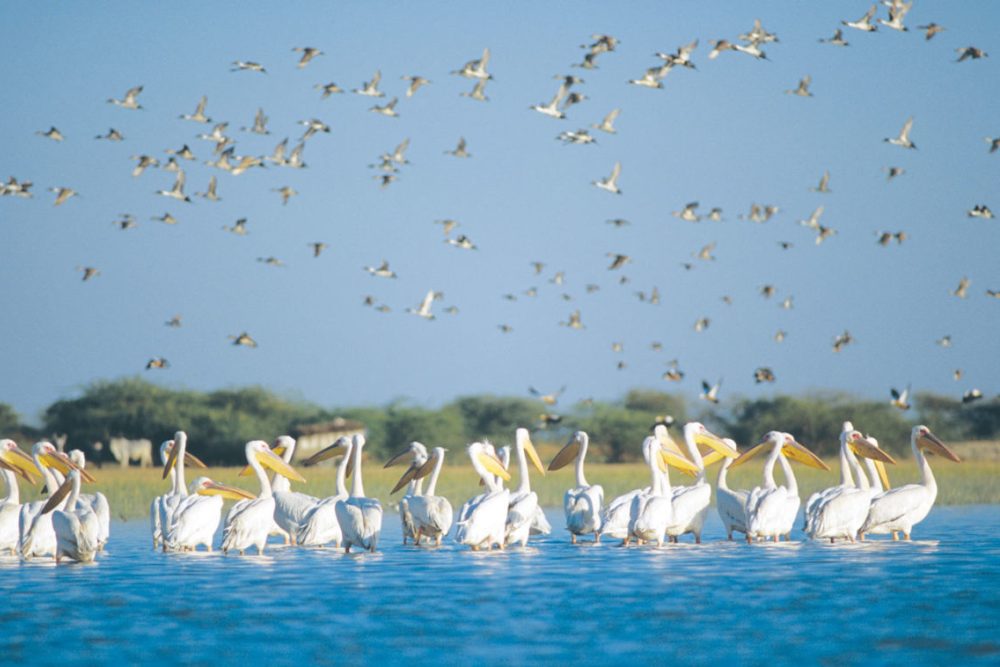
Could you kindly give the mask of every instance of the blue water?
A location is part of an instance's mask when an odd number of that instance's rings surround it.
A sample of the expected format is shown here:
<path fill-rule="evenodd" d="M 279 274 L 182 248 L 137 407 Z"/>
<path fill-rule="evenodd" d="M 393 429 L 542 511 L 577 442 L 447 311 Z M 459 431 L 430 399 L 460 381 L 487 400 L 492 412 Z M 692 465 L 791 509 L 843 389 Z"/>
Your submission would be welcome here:
<path fill-rule="evenodd" d="M 659 549 L 571 546 L 561 530 L 561 512 L 548 516 L 556 531 L 525 550 L 477 554 L 448 544 L 437 550 L 402 547 L 397 516 L 387 513 L 380 554 L 364 555 L 275 547 L 265 557 L 153 553 L 145 522 L 113 524 L 108 553 L 94 566 L 0 560 L 0 664 L 83 665 L 122 664 L 416 664 L 567 664 L 576 660 L 602 664 L 643 663 L 833 664 L 1000 664 L 1000 506 L 936 507 L 909 544 L 881 540 L 856 545 L 795 542 L 752 545 L 725 542 L 719 519 L 711 514 L 704 545 L 680 544 Z"/>

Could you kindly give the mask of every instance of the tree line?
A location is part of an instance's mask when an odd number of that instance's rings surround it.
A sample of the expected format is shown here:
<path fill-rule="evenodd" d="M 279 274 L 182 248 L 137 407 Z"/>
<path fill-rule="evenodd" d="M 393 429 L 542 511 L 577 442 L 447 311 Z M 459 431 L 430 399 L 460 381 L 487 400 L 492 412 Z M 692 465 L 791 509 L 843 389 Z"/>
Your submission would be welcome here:
<path fill-rule="evenodd" d="M 679 439 L 679 426 L 696 418 L 718 434 L 734 438 L 741 448 L 751 445 L 767 431 L 776 429 L 791 432 L 822 456 L 836 455 L 842 421 L 853 420 L 855 427 L 878 438 L 881 446 L 894 454 L 907 455 L 909 430 L 916 423 L 928 424 L 944 439 L 954 441 L 1000 438 L 1000 398 L 964 405 L 961 401 L 929 393 L 916 395 L 913 408 L 905 413 L 884 401 L 872 401 L 841 392 L 813 392 L 798 396 L 779 395 L 768 398 L 736 398 L 726 407 L 693 404 L 681 395 L 637 388 L 614 402 L 585 401 L 571 406 L 549 406 L 536 399 L 487 395 L 462 396 L 436 409 L 396 400 L 383 406 L 327 408 L 283 396 L 260 386 L 206 392 L 162 387 L 135 377 L 111 381 L 97 381 L 84 388 L 77 397 L 58 400 L 44 411 L 42 428 L 29 428 L 11 406 L 0 402 L 0 437 L 13 437 L 23 444 L 56 433 L 69 434 L 68 445 L 107 460 L 109 452 L 92 450 L 92 442 L 108 442 L 109 437 L 148 438 L 157 444 L 181 428 L 186 430 L 198 454 L 211 464 L 236 464 L 242 461 L 244 443 L 252 439 L 269 439 L 303 425 L 331 420 L 337 416 L 362 422 L 368 430 L 369 453 L 381 460 L 413 440 L 456 448 L 483 437 L 502 444 L 510 442 L 515 427 L 530 427 L 537 441 L 563 442 L 573 430 L 587 430 L 592 440 L 594 461 L 623 462 L 637 460 L 641 441 L 656 423 L 676 424 L 670 431 Z"/>

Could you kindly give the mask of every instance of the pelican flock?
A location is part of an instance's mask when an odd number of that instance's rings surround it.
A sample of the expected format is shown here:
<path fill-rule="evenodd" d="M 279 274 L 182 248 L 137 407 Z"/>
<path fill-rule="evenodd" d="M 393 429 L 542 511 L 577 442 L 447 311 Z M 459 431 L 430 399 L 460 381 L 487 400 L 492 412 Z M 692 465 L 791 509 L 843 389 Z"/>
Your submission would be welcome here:
<path fill-rule="evenodd" d="M 734 440 L 718 436 L 698 421 L 682 425 L 683 448 L 672 439 L 665 423 L 656 424 L 640 446 L 650 483 L 605 502 L 603 486 L 589 482 L 583 470 L 591 439 L 585 431 L 575 431 L 547 466 L 550 473 L 575 463 L 574 482 L 563 495 L 564 524 L 572 545 L 601 543 L 602 535 L 619 540 L 621 546 L 659 547 L 690 534 L 699 545 L 713 498 L 727 538 L 741 532 L 747 542 L 790 540 L 797 517 L 803 516 L 802 535 L 810 540 L 853 543 L 878 534 L 910 540 L 913 528 L 928 516 L 939 492 L 929 459 L 932 454 L 958 463 L 962 460 L 925 425 L 914 426 L 909 436 L 920 481 L 892 488 L 885 465 L 897 463 L 871 435 L 864 435 L 846 420 L 839 438 L 840 483 L 812 494 L 803 509 L 792 462 L 827 471 L 831 468 L 790 433 L 773 430 L 742 453 Z M 328 547 L 348 553 L 378 551 L 383 519 L 382 502 L 366 495 L 361 474 L 364 435 L 342 437 L 301 462 L 307 467 L 338 456 L 334 494 L 322 499 L 291 491 L 289 483 L 305 481 L 292 465 L 296 441 L 289 436 L 279 436 L 272 447 L 260 439 L 245 444 L 246 471 L 258 477 L 258 495 L 202 476 L 185 485 L 185 465 L 206 466 L 188 450 L 187 433 L 180 429 L 160 446 L 163 480 L 169 479 L 169 489 L 150 502 L 150 523 L 154 549 L 174 554 L 199 550 L 264 554 L 270 537 L 280 536 L 289 548 Z M 455 516 L 450 500 L 436 491 L 448 450 L 412 442 L 384 465 L 411 462 L 389 494 L 408 489 L 398 505 L 404 547 L 442 547 L 449 536 L 456 546 L 486 551 L 528 547 L 531 536 L 551 533 L 538 496 L 531 488 L 530 469 L 545 471 L 527 428 L 516 428 L 512 446 L 497 448 L 487 441 L 470 443 L 466 453 L 484 491 L 464 502 Z M 83 493 L 83 484 L 97 481 L 86 470 L 82 452 L 61 453 L 50 441 L 37 441 L 28 455 L 11 439 L 0 440 L 0 475 L 7 493 L 0 501 L 0 553 L 30 559 L 49 557 L 61 561 L 94 562 L 109 541 L 110 506 L 103 492 Z M 749 489 L 730 489 L 727 473 L 766 451 L 761 484 Z M 41 480 L 49 498 L 22 504 L 18 478 L 32 486 Z M 507 489 L 512 452 L 517 464 L 518 486 Z M 694 478 L 690 485 L 671 484 L 670 469 Z M 721 461 L 713 495 L 707 468 Z M 225 517 L 220 539 L 219 529 L 226 500 L 236 501 Z M 775 477 L 778 467 L 785 480 L 780 485 Z"/>

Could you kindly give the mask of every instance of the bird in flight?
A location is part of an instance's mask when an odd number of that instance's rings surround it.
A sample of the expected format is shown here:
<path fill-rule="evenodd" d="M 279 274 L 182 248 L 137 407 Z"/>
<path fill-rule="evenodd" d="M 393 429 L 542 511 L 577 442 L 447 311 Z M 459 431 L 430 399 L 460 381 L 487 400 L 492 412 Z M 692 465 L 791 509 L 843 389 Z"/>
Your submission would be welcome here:
<path fill-rule="evenodd" d="M 302 54 L 297 66 L 299 69 L 303 68 L 311 62 L 314 58 L 325 54 L 317 48 L 311 47 L 295 47 L 291 50 Z"/>
<path fill-rule="evenodd" d="M 127 90 L 122 99 L 109 98 L 106 102 L 127 109 L 140 109 L 144 108 L 138 103 L 138 96 L 143 90 L 143 86 L 139 85 Z"/>
<path fill-rule="evenodd" d="M 232 345 L 239 346 L 244 346 L 252 348 L 256 348 L 259 344 L 245 331 L 237 335 L 230 335 L 228 338 L 233 341 Z"/>
<path fill-rule="evenodd" d="M 616 162 L 610 175 L 606 178 L 599 181 L 593 181 L 592 184 L 599 188 L 615 194 L 622 194 L 622 190 L 618 187 L 617 182 L 621 172 L 621 162 Z"/>

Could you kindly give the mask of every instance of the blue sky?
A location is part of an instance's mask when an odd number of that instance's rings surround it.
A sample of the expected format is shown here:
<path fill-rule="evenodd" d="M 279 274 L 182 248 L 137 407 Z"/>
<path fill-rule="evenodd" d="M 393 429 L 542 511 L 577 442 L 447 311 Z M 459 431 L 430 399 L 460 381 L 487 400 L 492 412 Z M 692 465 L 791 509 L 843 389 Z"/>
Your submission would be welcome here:
<path fill-rule="evenodd" d="M 865 12 L 869 3 L 518 3 L 493 6 L 463 3 L 137 4 L 68 5 L 57 12 L 39 3 L 10 4 L 0 31 L 0 51 L 5 63 L 4 175 L 34 182 L 34 198 L 0 197 L 1 398 L 28 417 L 93 380 L 138 375 L 168 386 L 208 389 L 256 383 L 330 407 L 405 399 L 431 406 L 468 393 L 526 395 L 529 384 L 547 392 L 567 385 L 566 400 L 615 399 L 635 385 L 681 392 L 695 400 L 701 380 L 724 378 L 721 399 L 830 388 L 886 399 L 891 385 L 959 396 L 974 385 L 990 396 L 1000 391 L 999 301 L 984 294 L 1000 288 L 1000 222 L 966 217 L 976 203 L 997 207 L 1000 153 L 990 155 L 984 137 L 999 135 L 997 57 L 956 63 L 955 48 L 973 45 L 993 53 L 999 9 L 994 3 L 917 3 L 905 20 L 911 32 L 845 30 L 847 49 L 816 42 Z M 307 140 L 304 170 L 271 166 L 235 176 L 204 165 L 213 145 L 194 137 L 211 127 L 181 120 L 205 94 L 212 119 L 227 122 L 238 154 L 268 155 L 283 137 L 296 144 L 305 118 L 321 118 L 332 130 Z M 131 155 L 166 156 L 186 142 L 199 160 L 184 164 L 189 195 L 218 175 L 221 202 L 182 203 L 153 194 L 171 187 L 175 175 L 155 168 L 133 178 Z M 757 19 L 780 38 L 762 61 L 731 51 L 709 61 L 710 39 L 735 39 Z M 675 68 L 655 91 L 628 85 L 667 53 L 697 37 L 696 71 Z M 560 74 L 581 75 L 586 99 L 557 121 L 527 108 L 554 96 Z M 475 81 L 449 74 L 486 48 L 491 48 L 489 103 L 460 97 Z M 411 144 L 397 181 L 382 190 L 367 166 L 408 137 Z M 595 124 L 613 108 L 621 108 L 615 136 L 593 131 L 597 145 L 562 145 L 555 136 Z M 382 71 L 382 101 L 349 93 L 323 100 L 313 85 L 333 81 L 350 92 L 378 70 Z M 614 35 L 622 42 L 591 71 L 575 69 L 593 32 Z M 690 223 L 670 216 L 690 201 L 723 208 L 725 221 Z M 822 204 L 835 236 L 816 246 L 813 232 L 796 223 Z M 455 218 L 478 250 L 453 248 L 433 220 Z M 444 293 L 432 322 L 407 314 L 430 288 Z M 143 110 L 126 110 L 104 102 L 141 83 Z M 781 211 L 763 225 L 742 220 L 753 202 L 778 205 Z M 915 151 L 884 144 L 913 115 Z M 591 186 L 622 162 L 621 197 Z M 242 133 L 259 106 L 270 116 L 269 137 Z M 399 275 L 397 280 L 375 278 L 361 269 L 386 259 Z M 326 53 L 299 70 L 295 46 L 316 46 Z M 401 76 L 412 73 L 433 81 L 408 99 Z M 877 246 L 875 232 L 905 230 L 904 245 Z M 233 60 L 260 61 L 269 73 L 229 72 Z M 54 208 L 53 186 L 70 186 L 82 195 Z M 687 375 L 678 385 L 660 378 L 673 357 Z M 785 95 L 806 74 L 812 76 L 811 99 Z M 257 350 L 233 346 L 227 338 L 245 330 L 259 342 Z M 398 119 L 367 112 L 396 95 Z M 136 215 L 138 228 L 121 232 L 111 224 L 122 212 Z M 933 21 L 948 28 L 929 42 L 914 27 Z M 835 355 L 830 344 L 847 328 L 857 341 Z M 771 366 L 778 382 L 755 386 L 753 370 Z M 633 263 L 609 272 L 607 252 L 629 254 Z M 250 233 L 240 238 L 221 229 L 244 216 Z M 656 286 L 662 303 L 641 303 L 634 293 Z M 286 184 L 300 192 L 285 207 L 273 189 Z M 34 134 L 55 125 L 67 138 L 59 144 Z M 111 126 L 126 135 L 120 143 L 93 140 Z M 826 169 L 831 174 L 829 195 L 810 192 Z M 473 158 L 446 156 L 462 135 Z M 144 372 L 147 359 L 167 357 L 170 369 Z M 558 326 L 579 308 L 585 330 Z M 367 294 L 392 308 L 383 314 L 361 304 Z M 951 295 L 964 275 L 972 281 L 965 300 Z M 102 274 L 84 283 L 77 266 L 97 266 Z M 907 171 L 890 183 L 882 170 L 892 164 Z M 180 221 L 172 227 L 150 220 L 168 211 Z M 331 245 L 320 258 L 310 256 L 313 240 Z M 692 257 L 713 241 L 715 261 Z M 270 255 L 287 263 L 276 268 L 255 261 Z M 183 315 L 182 328 L 163 326 L 174 313 Z M 618 229 L 604 222 L 619 216 L 633 224 Z M 777 287 L 771 300 L 758 294 L 765 283 Z M 566 272 L 563 286 L 548 282 L 557 270 Z M 704 316 L 712 322 L 704 332 L 692 328 Z M 950 349 L 934 343 L 951 334 Z M 531 261 L 547 265 L 536 277 Z"/>

